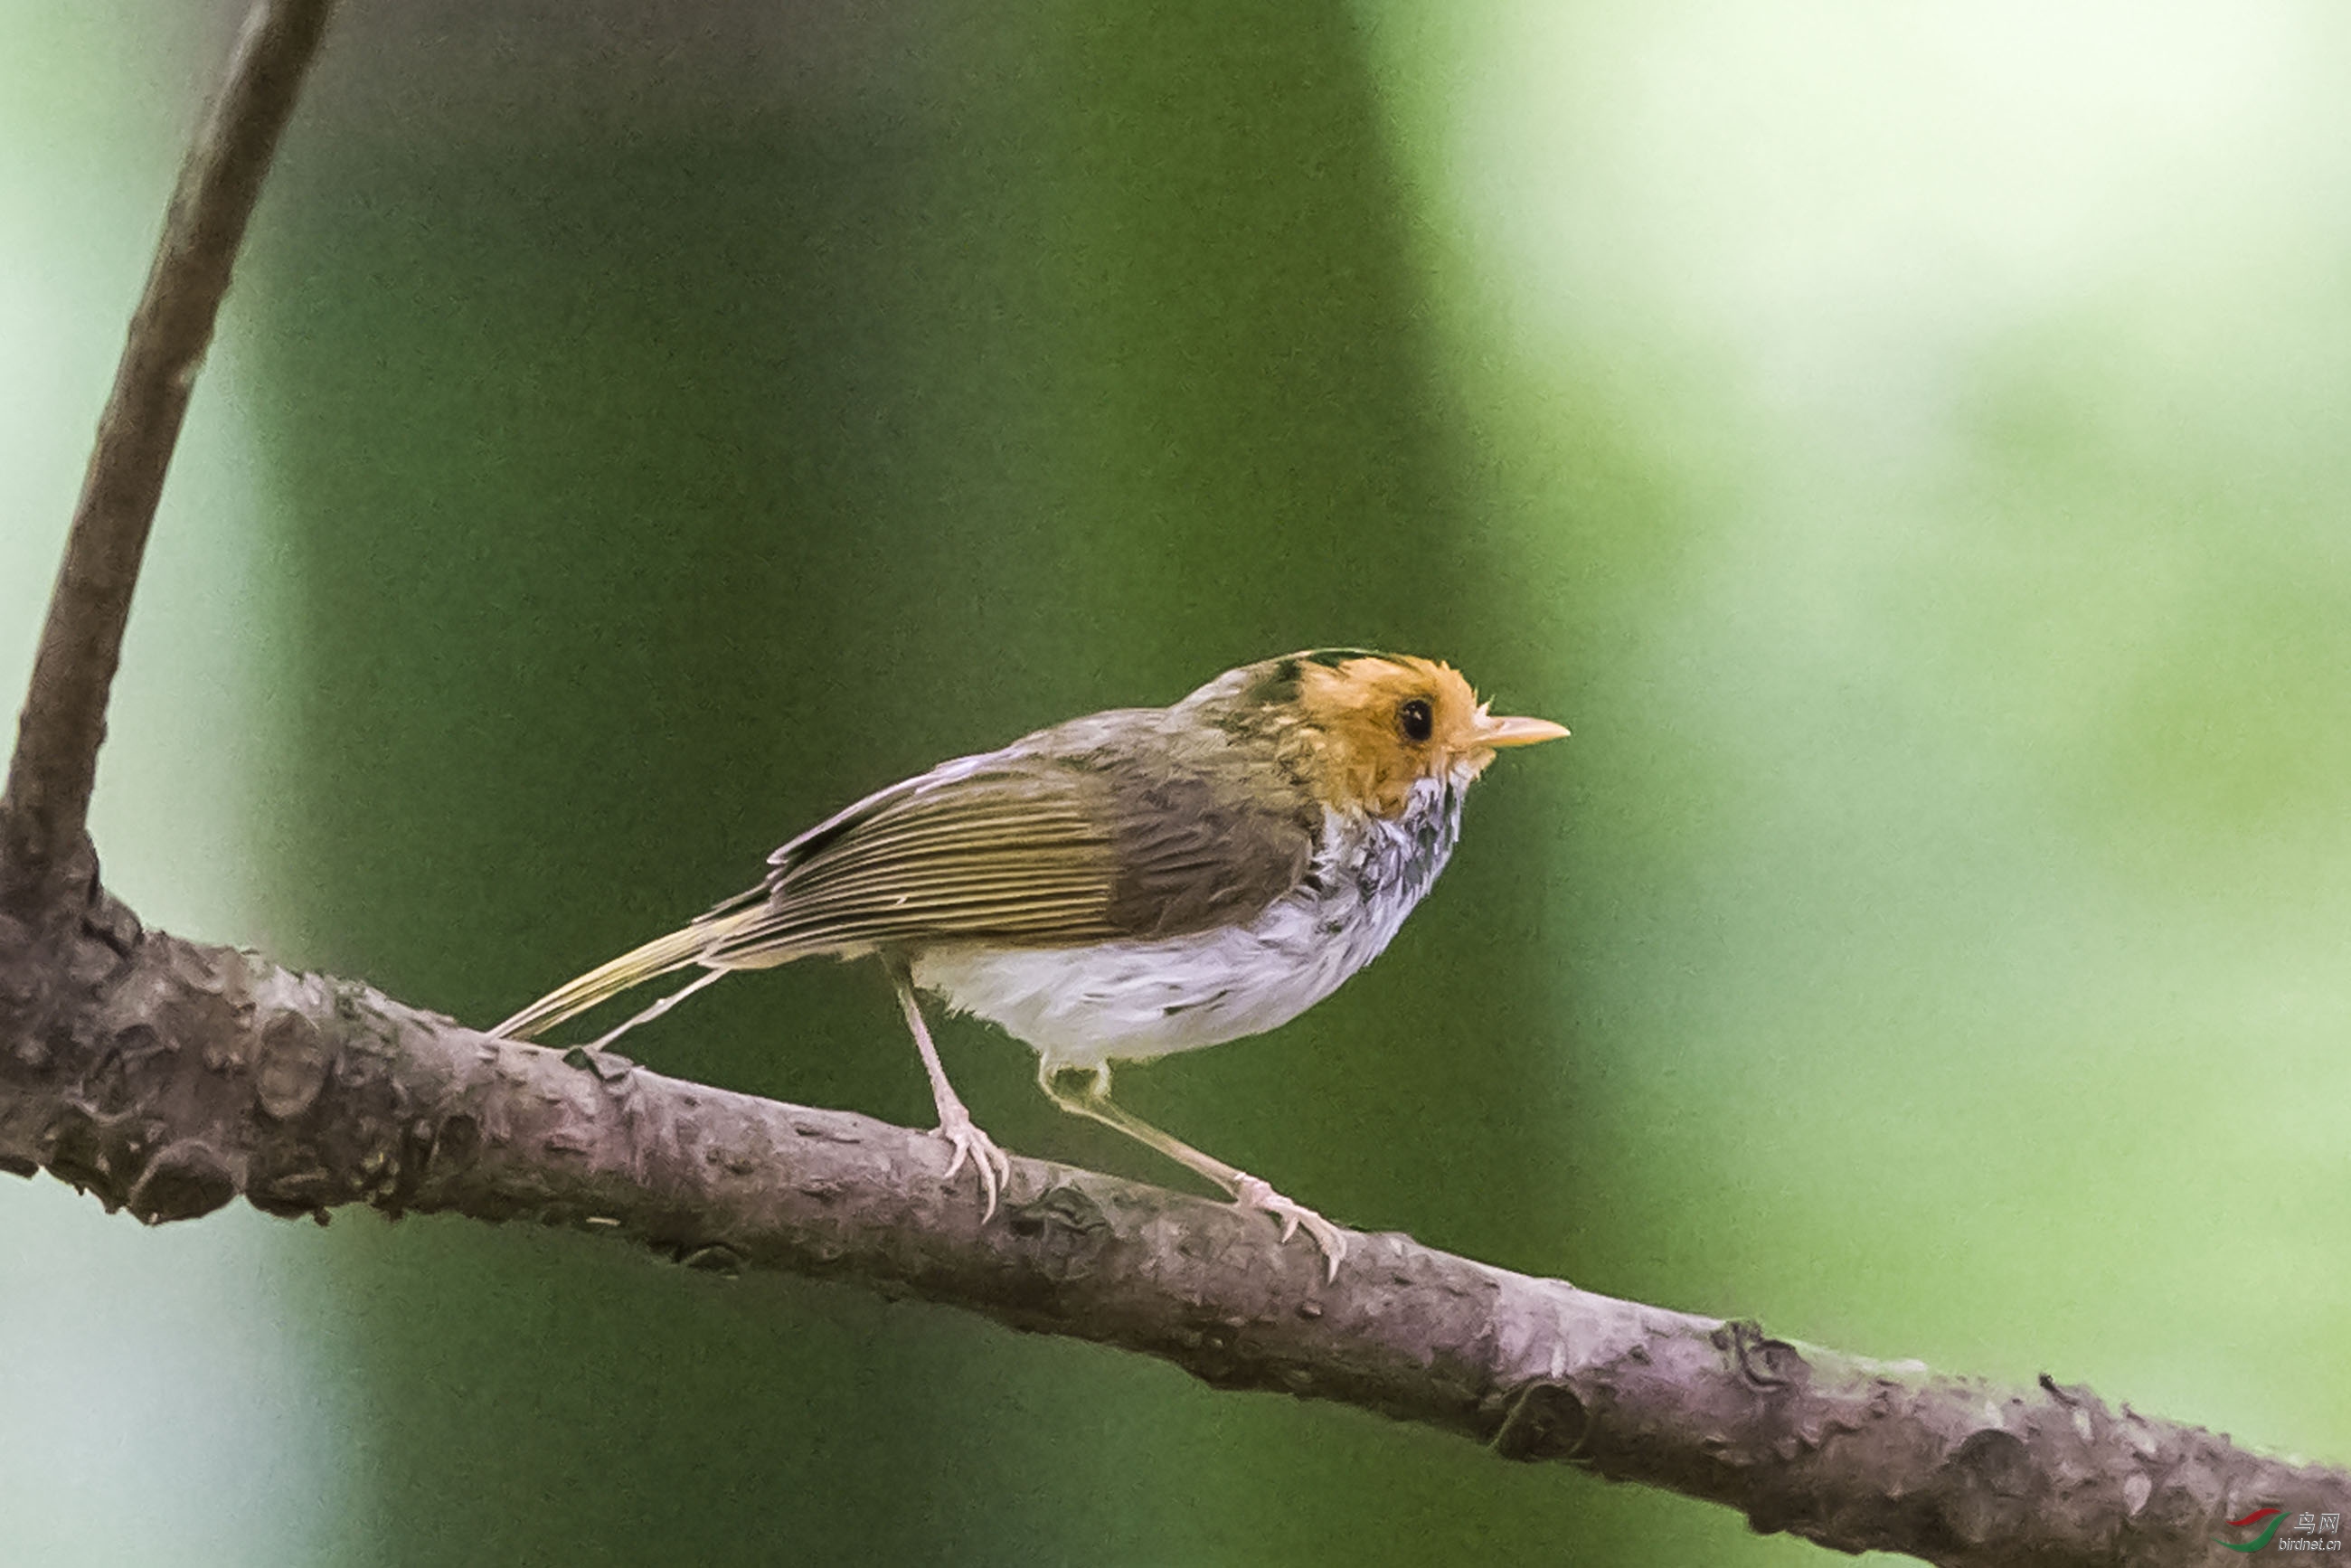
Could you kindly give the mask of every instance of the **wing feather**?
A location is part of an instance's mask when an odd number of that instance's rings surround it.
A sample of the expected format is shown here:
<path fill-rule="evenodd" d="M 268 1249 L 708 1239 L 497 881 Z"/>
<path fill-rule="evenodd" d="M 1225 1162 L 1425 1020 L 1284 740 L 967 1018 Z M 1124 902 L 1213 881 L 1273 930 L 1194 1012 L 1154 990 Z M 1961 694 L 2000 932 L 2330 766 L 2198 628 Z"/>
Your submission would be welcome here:
<path fill-rule="evenodd" d="M 709 961 L 756 966 L 819 952 L 852 956 L 878 947 L 967 940 L 1031 946 L 1079 946 L 1129 937 L 1177 936 L 1250 917 L 1307 874 L 1320 814 L 1294 787 L 1266 794 L 1267 758 L 1237 767 L 1222 736 L 1169 726 L 1156 714 L 1096 716 L 987 755 L 957 759 L 853 805 L 771 855 L 765 909 L 705 955 Z"/>
<path fill-rule="evenodd" d="M 527 1039 L 658 976 L 687 968 L 761 967 L 814 955 L 851 956 L 959 941 L 1045 948 L 1184 935 L 1249 920 L 1309 874 L 1323 811 L 1260 738 L 1204 724 L 1175 710 L 1126 710 L 1074 720 L 993 753 L 956 759 L 858 801 L 775 851 L 766 880 L 684 926 L 588 972 L 508 1019 L 496 1032 Z"/>
<path fill-rule="evenodd" d="M 872 797 L 803 834 L 772 856 L 764 908 L 705 956 L 712 962 L 751 966 L 818 952 L 852 956 L 876 947 L 963 940 L 998 940 L 1029 946 L 1071 946 L 1112 939 L 1120 934 L 1105 915 L 1118 874 L 1102 780 L 1092 771 L 1009 752 L 958 760 Z"/>

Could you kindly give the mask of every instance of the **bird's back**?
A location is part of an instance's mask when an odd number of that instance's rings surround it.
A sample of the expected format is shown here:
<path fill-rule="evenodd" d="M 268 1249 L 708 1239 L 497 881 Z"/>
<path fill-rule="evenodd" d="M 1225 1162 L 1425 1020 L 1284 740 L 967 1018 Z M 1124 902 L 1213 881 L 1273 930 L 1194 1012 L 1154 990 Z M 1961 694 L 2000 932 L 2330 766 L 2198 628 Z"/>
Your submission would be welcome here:
<path fill-rule="evenodd" d="M 1201 724 L 1165 709 L 1127 709 L 1092 715 L 1029 736 L 998 751 L 956 759 L 858 802 L 778 849 L 756 907 L 713 912 L 730 924 L 705 961 L 746 968 L 821 952 L 850 957 L 883 947 L 914 954 L 942 944 L 1033 949 L 1175 937 L 1249 922 L 1309 873 L 1321 835 L 1321 812 L 1303 786 L 1273 763 L 1267 737 Z"/>

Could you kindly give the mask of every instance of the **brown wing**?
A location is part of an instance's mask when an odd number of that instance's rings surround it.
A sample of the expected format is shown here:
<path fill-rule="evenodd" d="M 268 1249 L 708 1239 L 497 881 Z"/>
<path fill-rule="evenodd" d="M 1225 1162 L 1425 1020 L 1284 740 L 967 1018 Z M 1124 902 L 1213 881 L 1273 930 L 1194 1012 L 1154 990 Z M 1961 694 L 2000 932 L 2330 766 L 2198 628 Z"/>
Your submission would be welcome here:
<path fill-rule="evenodd" d="M 1078 769 L 986 757 L 952 763 L 862 801 L 777 851 L 757 914 L 705 955 L 713 963 L 753 966 L 814 953 L 856 954 L 879 946 L 966 939 L 1017 941 L 1043 946 L 1077 945 L 1115 936 L 1104 913 L 1117 872 L 1099 780 Z"/>
<path fill-rule="evenodd" d="M 879 947 L 967 941 L 1039 947 L 1078 946 L 1125 937 L 1177 936 L 1250 917 L 1307 873 L 1315 835 L 1301 796 L 1285 789 L 1272 805 L 1222 780 L 1253 776 L 1235 768 L 1228 737 L 1169 726 L 1164 714 L 1140 711 L 1081 719 L 992 754 L 957 760 L 862 801 L 777 851 L 761 907 L 747 909 L 703 961 L 751 967 L 814 953 L 853 955 Z"/>
<path fill-rule="evenodd" d="M 690 923 L 574 978 L 498 1025 L 494 1034 L 527 1040 L 661 975 L 684 969 L 767 967 L 803 956 L 960 941 L 1040 947 L 1080 946 L 1119 938 L 1179 936 L 1250 918 L 1308 874 L 1322 812 L 1257 741 L 1158 710 L 1132 710 L 1076 720 L 990 754 L 952 762 L 863 800 L 776 851 L 768 880 Z"/>
<path fill-rule="evenodd" d="M 1282 789 L 1268 799 L 1262 777 L 1246 795 L 1231 787 L 1225 771 L 1149 766 L 1113 768 L 1109 774 L 1120 873 L 1105 913 L 1123 936 L 1175 937 L 1226 924 L 1244 924 L 1302 880 L 1310 870 L 1322 812 L 1299 790 Z"/>

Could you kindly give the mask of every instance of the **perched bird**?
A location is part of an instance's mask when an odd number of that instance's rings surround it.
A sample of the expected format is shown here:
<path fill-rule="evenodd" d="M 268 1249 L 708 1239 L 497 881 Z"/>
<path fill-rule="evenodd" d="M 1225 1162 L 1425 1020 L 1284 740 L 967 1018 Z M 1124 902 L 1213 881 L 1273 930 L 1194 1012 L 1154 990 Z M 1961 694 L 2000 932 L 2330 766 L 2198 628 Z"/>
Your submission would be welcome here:
<path fill-rule="evenodd" d="M 1463 793 L 1500 749 L 1566 736 L 1545 719 L 1493 716 L 1448 665 L 1412 656 L 1329 648 L 1231 669 L 1170 707 L 1112 710 L 1070 720 L 984 754 L 961 758 L 868 796 L 776 850 L 764 881 L 692 922 L 569 981 L 497 1026 L 495 1035 L 525 1040 L 665 973 L 704 972 L 596 1041 L 600 1048 L 726 974 L 817 956 L 881 958 L 930 1079 L 952 1176 L 968 1160 L 992 1214 L 1009 1161 L 976 1124 L 946 1079 L 915 993 L 995 1022 L 1039 1051 L 1040 1085 L 1059 1107 L 1123 1131 L 1281 1222 L 1285 1241 L 1303 1225 L 1335 1274 L 1345 1245 L 1335 1227 L 1262 1182 L 1139 1120 L 1110 1100 L 1110 1063 L 1155 1058 L 1265 1031 L 1295 1018 L 1379 954 L 1446 864 L 1458 837 Z"/>

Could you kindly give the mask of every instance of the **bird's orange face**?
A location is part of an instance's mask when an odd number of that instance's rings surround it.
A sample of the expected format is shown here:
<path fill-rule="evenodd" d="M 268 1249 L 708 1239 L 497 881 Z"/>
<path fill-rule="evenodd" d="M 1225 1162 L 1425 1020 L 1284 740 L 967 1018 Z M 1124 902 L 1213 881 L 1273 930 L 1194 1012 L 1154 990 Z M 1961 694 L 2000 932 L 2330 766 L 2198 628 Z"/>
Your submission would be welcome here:
<path fill-rule="evenodd" d="M 1447 664 L 1412 656 L 1363 653 L 1338 658 L 1301 660 L 1297 700 L 1303 723 L 1321 735 L 1322 787 L 1328 804 L 1388 817 L 1402 811 L 1417 780 L 1449 777 L 1461 785 L 1474 779 L 1491 762 L 1497 749 L 1562 737 L 1570 732 L 1557 724 L 1537 718 L 1491 716 L 1466 680 Z"/>

